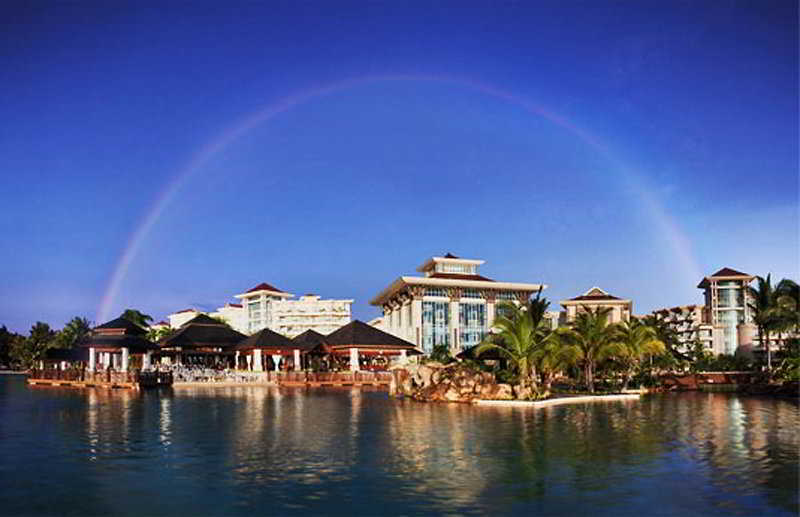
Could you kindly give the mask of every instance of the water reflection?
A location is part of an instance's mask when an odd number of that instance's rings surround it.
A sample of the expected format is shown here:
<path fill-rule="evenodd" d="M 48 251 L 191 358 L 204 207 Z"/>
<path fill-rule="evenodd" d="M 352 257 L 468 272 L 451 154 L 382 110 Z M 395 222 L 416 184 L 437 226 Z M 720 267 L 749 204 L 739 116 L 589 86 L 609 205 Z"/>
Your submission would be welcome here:
<path fill-rule="evenodd" d="M 251 514 L 256 511 L 341 514 L 485 513 L 498 514 L 671 514 L 681 512 L 695 514 L 790 515 L 797 514 L 798 406 L 775 400 L 700 393 L 648 397 L 638 402 L 600 403 L 532 409 L 420 403 L 390 400 L 384 392 L 355 389 L 292 389 L 261 387 L 201 387 L 160 391 L 26 389 L 0 399 L 0 454 L 23 465 L 13 477 L 7 466 L 0 466 L 1 503 L 8 513 L 73 513 L 190 514 Z M 44 493 L 34 481 L 42 477 L 31 464 L 49 466 Z M 32 509 L 19 503 L 27 497 L 42 501 Z M 77 488 L 88 491 L 86 497 L 74 498 Z"/>

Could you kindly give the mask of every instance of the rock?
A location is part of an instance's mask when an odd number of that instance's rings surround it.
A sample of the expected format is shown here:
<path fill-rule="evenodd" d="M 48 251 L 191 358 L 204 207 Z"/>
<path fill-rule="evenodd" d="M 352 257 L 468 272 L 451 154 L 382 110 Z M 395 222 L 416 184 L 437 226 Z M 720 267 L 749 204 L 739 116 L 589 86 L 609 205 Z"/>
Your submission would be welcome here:
<path fill-rule="evenodd" d="M 492 398 L 496 400 L 510 400 L 514 399 L 513 394 L 512 386 L 508 384 L 501 383 L 496 385 L 496 388 L 492 394 Z"/>
<path fill-rule="evenodd" d="M 513 391 L 516 398 L 520 400 L 531 400 L 535 398 L 535 392 L 531 387 L 523 385 L 516 385 L 513 387 Z"/>

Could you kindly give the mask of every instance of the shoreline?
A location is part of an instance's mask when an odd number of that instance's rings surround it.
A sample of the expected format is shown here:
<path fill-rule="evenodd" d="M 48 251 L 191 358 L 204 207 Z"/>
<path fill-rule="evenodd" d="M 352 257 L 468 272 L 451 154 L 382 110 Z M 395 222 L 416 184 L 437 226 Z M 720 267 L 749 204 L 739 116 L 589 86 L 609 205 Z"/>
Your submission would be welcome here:
<path fill-rule="evenodd" d="M 568 397 L 561 397 L 536 401 L 512 400 L 477 400 L 473 401 L 473 405 L 486 406 L 528 407 L 536 408 L 570 404 L 575 404 L 600 401 L 610 401 L 639 400 L 642 394 L 615 394 L 613 395 L 595 395 Z"/>

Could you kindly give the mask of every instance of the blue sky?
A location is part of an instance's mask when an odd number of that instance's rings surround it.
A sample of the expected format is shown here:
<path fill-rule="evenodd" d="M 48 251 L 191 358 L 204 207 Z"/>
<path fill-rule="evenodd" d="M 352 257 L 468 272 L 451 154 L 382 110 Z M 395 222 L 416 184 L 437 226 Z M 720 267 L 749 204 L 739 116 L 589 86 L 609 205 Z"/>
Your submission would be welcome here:
<path fill-rule="evenodd" d="M 0 323 L 22 332 L 39 319 L 59 328 L 74 315 L 96 319 L 117 267 L 136 232 L 170 186 L 179 183 L 135 251 L 104 311 L 113 316 L 131 306 L 158 317 L 190 306 L 211 310 L 264 280 L 292 293 L 354 299 L 353 316 L 364 320 L 379 314 L 367 301 L 399 275 L 410 274 L 426 257 L 447 252 L 488 260 L 481 272 L 495 279 L 548 283 L 551 301 L 579 295 L 594 285 L 634 301 L 635 312 L 701 301 L 697 277 L 726 266 L 756 274 L 798 278 L 798 18 L 796 2 L 639 2 L 435 3 L 348 2 L 185 4 L 157 7 L 116 4 L 23 5 L 5 5 L 0 20 L 1 94 L 0 157 L 4 204 L 0 294 Z M 262 110 L 282 109 L 228 141 L 185 175 L 191 161 Z"/>

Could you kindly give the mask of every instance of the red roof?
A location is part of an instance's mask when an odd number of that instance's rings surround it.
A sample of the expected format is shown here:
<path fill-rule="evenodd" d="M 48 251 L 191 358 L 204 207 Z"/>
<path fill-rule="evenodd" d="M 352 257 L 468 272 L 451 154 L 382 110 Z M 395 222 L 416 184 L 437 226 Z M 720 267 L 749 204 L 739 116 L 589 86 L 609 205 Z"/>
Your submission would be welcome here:
<path fill-rule="evenodd" d="M 195 309 L 189 308 L 191 309 L 187 309 L 176 312 L 175 314 L 179 314 L 189 312 L 199 312 Z"/>
<path fill-rule="evenodd" d="M 282 293 L 285 292 L 267 283 L 263 282 L 262 283 L 251 289 L 246 292 L 248 293 L 255 292 L 265 290 L 267 291 L 280 292 Z"/>
<path fill-rule="evenodd" d="M 710 276 L 712 277 L 722 277 L 739 276 L 743 276 L 748 277 L 752 275 L 750 275 L 725 267 Z"/>
<path fill-rule="evenodd" d="M 229 303 L 228 306 L 233 307 L 241 308 L 242 306 L 242 304 Z"/>
<path fill-rule="evenodd" d="M 697 287 L 700 288 L 706 288 L 709 284 L 707 278 L 729 277 L 733 277 L 752 278 L 752 276 L 748 274 L 726 267 L 721 269 L 712 275 L 704 278 L 700 282 Z"/>
<path fill-rule="evenodd" d="M 464 280 L 482 281 L 495 282 L 492 279 L 478 275 L 463 274 L 449 273 L 434 273 L 429 276 L 429 278 L 451 279 Z"/>

